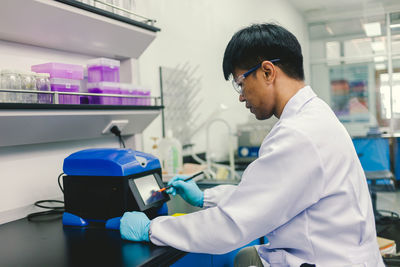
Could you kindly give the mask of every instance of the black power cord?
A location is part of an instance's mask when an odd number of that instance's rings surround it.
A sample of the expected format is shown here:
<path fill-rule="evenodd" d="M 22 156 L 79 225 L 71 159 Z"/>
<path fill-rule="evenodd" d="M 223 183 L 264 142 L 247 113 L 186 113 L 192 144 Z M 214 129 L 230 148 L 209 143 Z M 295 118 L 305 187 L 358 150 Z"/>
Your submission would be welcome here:
<path fill-rule="evenodd" d="M 60 179 L 63 174 L 64 176 L 64 173 L 61 173 L 58 177 L 58 183 L 60 190 L 64 193 L 63 187 L 61 186 Z"/>
<path fill-rule="evenodd" d="M 27 219 L 30 221 L 34 221 L 34 219 L 45 215 L 56 215 L 56 219 L 57 219 L 64 213 L 65 209 L 64 205 L 57 206 L 49 205 L 42 205 L 45 203 L 55 203 L 64 204 L 64 201 L 58 200 L 42 200 L 34 202 L 34 206 L 46 209 L 48 209 L 49 210 L 38 212 L 32 213 L 27 215 Z M 61 185 L 60 179 L 63 174 L 65 173 L 61 173 L 58 177 L 58 184 L 60 188 L 60 190 L 64 193 L 63 187 Z"/>
<path fill-rule="evenodd" d="M 121 135 L 121 131 L 119 129 L 115 124 L 110 130 L 110 132 L 114 134 L 114 135 L 118 137 L 120 145 L 120 147 L 121 147 L 125 148 L 125 144 Z"/>

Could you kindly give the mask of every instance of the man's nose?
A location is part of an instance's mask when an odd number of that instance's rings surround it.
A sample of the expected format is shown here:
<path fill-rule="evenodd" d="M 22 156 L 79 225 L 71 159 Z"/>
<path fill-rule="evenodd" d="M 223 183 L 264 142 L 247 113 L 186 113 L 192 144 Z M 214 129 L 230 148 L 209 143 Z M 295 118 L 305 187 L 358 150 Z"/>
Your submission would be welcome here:
<path fill-rule="evenodd" d="M 239 96 L 239 100 L 240 102 L 244 102 L 245 100 L 244 96 L 241 94 Z"/>

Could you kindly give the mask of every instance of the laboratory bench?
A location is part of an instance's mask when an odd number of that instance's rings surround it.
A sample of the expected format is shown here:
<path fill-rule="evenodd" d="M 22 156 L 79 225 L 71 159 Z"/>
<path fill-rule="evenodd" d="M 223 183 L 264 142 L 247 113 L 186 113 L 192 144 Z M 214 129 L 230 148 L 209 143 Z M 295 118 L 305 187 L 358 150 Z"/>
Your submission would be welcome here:
<path fill-rule="evenodd" d="M 63 227 L 61 218 L 40 217 L 31 222 L 25 218 L 0 225 L 0 265 L 9 267 L 20 266 L 40 267 L 45 266 L 69 267 L 92 266 L 100 267 L 105 266 L 121 267 L 146 266 L 196 267 L 219 266 L 233 266 L 234 257 L 240 248 L 222 255 L 214 255 L 202 253 L 187 253 L 168 246 L 157 246 L 148 242 L 132 242 L 121 239 L 119 231 L 107 229 L 101 226 L 84 228 L 78 227 Z M 258 245 L 264 243 L 263 237 L 246 245 Z"/>
<path fill-rule="evenodd" d="M 156 246 L 147 242 L 130 242 L 121 239 L 119 231 L 106 229 L 100 226 L 87 228 L 67 227 L 63 227 L 61 217 L 41 217 L 34 219 L 37 221 L 29 221 L 25 218 L 15 221 L 0 225 L 0 266 L 5 266 L 9 267 L 14 266 L 75 266 L 168 266 L 185 255 L 186 253 L 170 247 L 166 247 Z"/>
<path fill-rule="evenodd" d="M 0 266 L 28 266 L 32 267 L 39 266 L 75 266 L 124 266 L 166 266 L 179 267 L 190 266 L 194 267 L 217 266 L 233 266 L 233 261 L 236 254 L 240 249 L 221 255 L 215 255 L 200 253 L 187 253 L 168 246 L 157 246 L 148 242 L 132 242 L 121 239 L 119 231 L 109 229 L 105 229 L 103 225 L 85 227 L 77 227 L 63 226 L 60 215 L 51 215 L 54 217 L 46 216 L 35 217 L 33 221 L 29 221 L 25 218 L 0 225 Z M 190 205 L 177 195 L 167 202 L 169 214 L 178 213 L 190 213 L 201 209 Z M 221 184 L 221 181 L 199 181 L 201 188 L 206 188 Z M 264 243 L 264 239 L 260 238 L 247 245 L 256 245 Z M 229 180 L 224 183 L 231 183 Z"/>

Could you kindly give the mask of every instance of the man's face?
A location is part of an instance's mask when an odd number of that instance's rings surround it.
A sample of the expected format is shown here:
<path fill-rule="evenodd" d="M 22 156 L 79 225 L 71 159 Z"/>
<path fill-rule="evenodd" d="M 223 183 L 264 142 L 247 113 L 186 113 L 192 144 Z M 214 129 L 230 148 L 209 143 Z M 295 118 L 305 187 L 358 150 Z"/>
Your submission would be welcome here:
<path fill-rule="evenodd" d="M 246 108 L 250 109 L 250 112 L 254 114 L 258 120 L 264 120 L 269 118 L 274 115 L 275 107 L 275 95 L 273 86 L 266 82 L 266 77 L 264 72 L 262 72 L 262 69 L 258 69 L 253 73 L 246 77 L 241 83 L 242 89 L 242 93 L 239 97 L 239 102 L 245 102 Z M 235 68 L 234 77 L 238 77 L 248 70 L 236 69 Z"/>

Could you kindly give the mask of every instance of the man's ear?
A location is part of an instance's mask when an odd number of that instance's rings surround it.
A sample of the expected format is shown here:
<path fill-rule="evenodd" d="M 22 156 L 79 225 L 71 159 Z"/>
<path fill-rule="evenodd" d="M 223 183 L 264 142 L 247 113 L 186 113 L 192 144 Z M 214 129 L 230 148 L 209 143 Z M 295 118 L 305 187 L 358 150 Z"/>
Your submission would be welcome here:
<path fill-rule="evenodd" d="M 266 81 L 270 82 L 275 79 L 276 71 L 275 66 L 269 61 L 263 61 L 261 67 L 264 73 Z"/>

